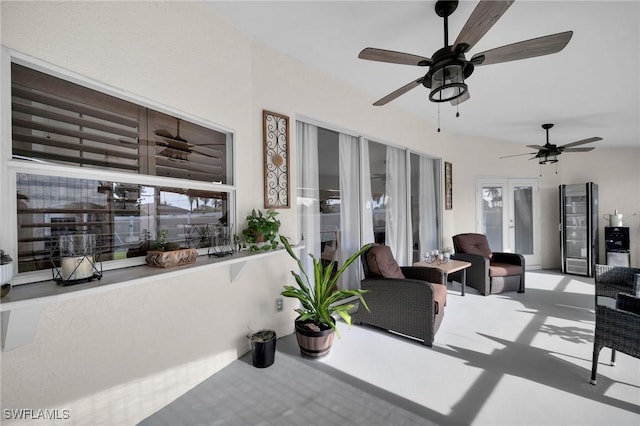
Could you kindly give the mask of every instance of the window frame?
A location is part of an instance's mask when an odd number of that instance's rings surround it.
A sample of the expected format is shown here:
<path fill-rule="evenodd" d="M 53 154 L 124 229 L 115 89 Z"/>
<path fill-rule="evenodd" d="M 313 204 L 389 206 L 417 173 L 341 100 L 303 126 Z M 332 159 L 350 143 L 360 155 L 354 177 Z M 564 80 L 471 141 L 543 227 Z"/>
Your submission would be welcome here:
<path fill-rule="evenodd" d="M 82 179 L 95 179 L 97 171 L 102 179 L 118 182 L 159 187 L 180 187 L 205 191 L 224 192 L 228 194 L 229 216 L 233 225 L 237 224 L 236 200 L 236 155 L 235 130 L 156 102 L 145 97 L 133 94 L 78 74 L 74 72 L 12 50 L 4 46 L 0 46 L 0 185 L 0 199 L 5 200 L 0 205 L 0 215 L 3 223 L 12 226 L 0 226 L 0 240 L 1 248 L 17 260 L 18 245 L 16 185 L 16 177 L 18 173 L 25 173 L 49 176 L 71 177 Z M 231 149 L 225 160 L 230 174 L 231 184 L 224 184 L 136 173 L 120 172 L 97 168 L 72 166 L 34 161 L 12 159 L 12 111 L 11 88 L 11 63 L 15 63 L 123 100 L 227 134 L 227 146 Z M 51 271 L 47 269 L 17 274 L 11 282 L 15 285 L 51 280 Z M 144 264 L 144 257 L 103 262 L 103 271 Z M 197 250 L 201 255 L 207 253 L 207 248 L 202 248 Z"/>

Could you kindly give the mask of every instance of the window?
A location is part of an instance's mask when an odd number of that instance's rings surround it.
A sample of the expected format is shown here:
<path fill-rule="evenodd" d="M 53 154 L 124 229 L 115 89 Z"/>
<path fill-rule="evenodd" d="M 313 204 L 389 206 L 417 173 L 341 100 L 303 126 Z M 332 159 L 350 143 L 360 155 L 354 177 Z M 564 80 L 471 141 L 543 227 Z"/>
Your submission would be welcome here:
<path fill-rule="evenodd" d="M 89 233 L 98 236 L 102 262 L 129 260 L 142 264 L 150 241 L 162 230 L 167 230 L 167 241 L 195 248 L 205 248 L 210 244 L 201 230 L 204 225 L 232 226 L 235 215 L 233 179 L 233 134 L 197 120 L 175 114 L 86 87 L 93 84 L 83 81 L 81 85 L 16 62 L 11 63 L 12 130 L 9 178 L 15 181 L 16 198 L 15 219 L 17 226 L 17 268 L 19 273 L 30 273 L 25 282 L 51 278 L 51 252 L 59 236 L 71 233 Z"/>

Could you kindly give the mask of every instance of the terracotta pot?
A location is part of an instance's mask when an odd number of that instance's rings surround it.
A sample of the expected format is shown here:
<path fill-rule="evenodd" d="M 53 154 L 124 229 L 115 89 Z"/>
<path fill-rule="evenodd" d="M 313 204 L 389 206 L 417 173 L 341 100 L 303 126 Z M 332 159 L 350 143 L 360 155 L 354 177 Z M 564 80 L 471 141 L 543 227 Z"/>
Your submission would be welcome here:
<path fill-rule="evenodd" d="M 319 330 L 314 330 L 308 327 L 306 322 L 301 322 L 296 319 L 295 326 L 296 336 L 301 353 L 302 356 L 313 358 L 317 358 L 322 357 L 328 354 L 331 348 L 334 338 L 335 333 L 332 328 L 324 329 L 312 323 L 314 326 L 319 328 Z"/>

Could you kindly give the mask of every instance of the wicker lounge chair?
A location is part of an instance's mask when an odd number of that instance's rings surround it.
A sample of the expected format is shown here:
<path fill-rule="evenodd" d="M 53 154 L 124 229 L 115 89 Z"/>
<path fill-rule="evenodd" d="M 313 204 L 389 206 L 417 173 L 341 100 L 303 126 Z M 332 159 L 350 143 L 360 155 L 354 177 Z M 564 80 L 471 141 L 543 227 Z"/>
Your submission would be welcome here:
<path fill-rule="evenodd" d="M 361 256 L 365 277 L 361 282 L 361 289 L 370 290 L 365 296 L 370 312 L 361 307 L 353 317 L 353 323 L 361 325 L 365 324 L 421 340 L 424 345 L 431 347 L 436 333 L 443 319 L 447 291 L 442 272 L 438 269 L 425 267 L 399 267 L 392 255 L 389 247 L 382 245 L 375 245 Z"/>
<path fill-rule="evenodd" d="M 596 320 L 591 377 L 591 384 L 595 385 L 597 372 L 599 353 L 603 347 L 612 348 L 611 365 L 615 365 L 615 351 L 619 351 L 640 359 L 640 298 L 636 297 L 638 293 L 638 279 L 636 275 L 640 273 L 640 269 L 634 268 L 600 265 L 596 265 L 595 284 Z"/>
<path fill-rule="evenodd" d="M 492 252 L 485 234 L 465 233 L 453 236 L 453 241 L 455 252 L 450 258 L 469 262 L 473 265 L 466 272 L 466 284 L 476 289 L 483 295 L 513 291 L 520 293 L 525 293 L 525 260 L 523 256 L 517 253 L 499 252 Z M 448 275 L 449 281 L 462 281 L 462 271 Z"/>

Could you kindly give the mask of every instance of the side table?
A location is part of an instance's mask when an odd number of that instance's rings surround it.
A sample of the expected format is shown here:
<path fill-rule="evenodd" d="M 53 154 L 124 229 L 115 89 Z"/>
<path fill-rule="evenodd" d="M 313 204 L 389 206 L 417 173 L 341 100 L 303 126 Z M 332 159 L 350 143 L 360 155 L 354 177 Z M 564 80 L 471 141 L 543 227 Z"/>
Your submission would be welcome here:
<path fill-rule="evenodd" d="M 438 269 L 444 273 L 445 286 L 447 282 L 448 274 L 460 271 L 462 271 L 461 294 L 463 296 L 465 296 L 466 275 L 466 269 L 473 265 L 469 262 L 457 260 L 450 259 L 447 261 L 434 261 L 430 263 L 423 261 L 414 263 L 413 266 L 420 267 L 429 267 Z"/>

